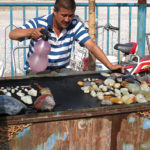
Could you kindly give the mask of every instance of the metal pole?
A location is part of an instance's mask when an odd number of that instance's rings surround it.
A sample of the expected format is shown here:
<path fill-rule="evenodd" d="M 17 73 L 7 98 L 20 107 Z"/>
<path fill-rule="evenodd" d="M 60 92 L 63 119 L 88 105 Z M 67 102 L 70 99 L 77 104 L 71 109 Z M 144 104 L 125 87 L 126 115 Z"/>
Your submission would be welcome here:
<path fill-rule="evenodd" d="M 138 22 L 137 33 L 137 37 L 138 49 L 139 55 L 144 56 L 145 54 L 145 41 L 146 25 L 146 4 L 147 4 L 146 0 L 138 0 Z"/>

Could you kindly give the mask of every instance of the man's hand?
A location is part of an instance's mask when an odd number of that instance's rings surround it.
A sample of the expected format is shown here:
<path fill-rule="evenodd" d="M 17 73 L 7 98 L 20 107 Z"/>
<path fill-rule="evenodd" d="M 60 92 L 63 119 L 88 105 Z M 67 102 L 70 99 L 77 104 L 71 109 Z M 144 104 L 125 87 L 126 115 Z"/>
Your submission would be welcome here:
<path fill-rule="evenodd" d="M 117 64 L 115 65 L 110 65 L 112 66 L 108 69 L 113 70 L 119 70 L 120 69 L 122 73 L 125 73 L 125 71 L 123 67 L 123 66 Z"/>
<path fill-rule="evenodd" d="M 43 27 L 35 29 L 34 29 L 31 35 L 32 38 L 36 40 L 43 36 L 44 35 L 40 32 L 42 29 L 46 29 Z"/>

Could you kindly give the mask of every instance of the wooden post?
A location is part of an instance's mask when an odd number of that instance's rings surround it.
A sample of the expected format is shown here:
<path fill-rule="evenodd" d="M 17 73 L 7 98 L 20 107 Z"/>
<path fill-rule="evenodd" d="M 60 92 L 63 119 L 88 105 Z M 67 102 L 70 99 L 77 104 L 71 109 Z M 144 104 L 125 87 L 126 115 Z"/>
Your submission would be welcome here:
<path fill-rule="evenodd" d="M 91 36 L 92 40 L 96 42 L 96 31 L 95 16 L 95 0 L 89 0 L 89 35 Z M 96 65 L 95 60 L 96 60 L 94 55 L 90 52 L 89 52 L 88 67 L 89 72 L 90 71 L 94 71 L 96 67 Z"/>
<path fill-rule="evenodd" d="M 138 0 L 138 4 L 146 4 L 147 2 L 147 0 Z"/>

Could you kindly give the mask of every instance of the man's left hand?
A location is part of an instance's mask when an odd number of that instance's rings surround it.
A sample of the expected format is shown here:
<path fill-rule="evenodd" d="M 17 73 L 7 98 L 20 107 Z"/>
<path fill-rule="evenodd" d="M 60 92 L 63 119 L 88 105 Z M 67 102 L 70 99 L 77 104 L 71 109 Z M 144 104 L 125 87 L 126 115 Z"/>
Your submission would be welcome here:
<path fill-rule="evenodd" d="M 117 65 L 112 65 L 110 68 L 110 70 L 119 70 L 120 68 L 121 72 L 121 73 L 125 73 L 125 71 L 123 67 L 123 66 L 116 64 Z"/>

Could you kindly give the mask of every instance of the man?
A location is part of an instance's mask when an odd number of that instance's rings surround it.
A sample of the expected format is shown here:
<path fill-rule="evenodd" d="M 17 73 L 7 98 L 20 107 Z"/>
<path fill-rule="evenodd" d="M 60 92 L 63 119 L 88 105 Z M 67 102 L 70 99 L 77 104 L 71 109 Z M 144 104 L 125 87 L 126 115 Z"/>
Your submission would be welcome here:
<path fill-rule="evenodd" d="M 30 55 L 34 52 L 34 46 L 38 39 L 42 37 L 42 33 L 40 31 L 44 28 L 48 30 L 51 36 L 51 38 L 49 38 L 49 42 L 51 46 L 51 50 L 48 57 L 49 61 L 47 70 L 50 72 L 53 70 L 62 70 L 69 65 L 72 46 L 74 40 L 78 41 L 80 45 L 84 46 L 95 55 L 96 58 L 102 62 L 105 66 L 111 70 L 114 70 L 121 69 L 121 73 L 125 71 L 121 65 L 112 65 L 107 58 L 103 52 L 90 37 L 87 32 L 83 25 L 79 20 L 74 17 L 75 10 L 76 8 L 75 1 L 73 0 L 56 0 L 54 7 L 54 9 L 53 14 L 35 18 L 29 21 L 24 25 L 19 28 L 13 30 L 9 35 L 10 39 L 17 40 L 21 40 L 26 38 L 30 38 L 31 39 L 29 49 L 29 51 L 26 63 L 25 70 L 28 70 L 30 66 L 29 67 L 28 59 Z"/>

